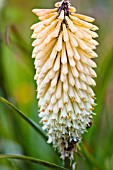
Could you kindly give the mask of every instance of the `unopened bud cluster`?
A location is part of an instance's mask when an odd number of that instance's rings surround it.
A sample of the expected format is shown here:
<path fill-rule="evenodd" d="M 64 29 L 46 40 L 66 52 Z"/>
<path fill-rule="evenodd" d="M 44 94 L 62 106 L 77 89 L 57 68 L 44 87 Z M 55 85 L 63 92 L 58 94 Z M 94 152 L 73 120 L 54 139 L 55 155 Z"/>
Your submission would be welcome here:
<path fill-rule="evenodd" d="M 73 154 L 75 150 L 75 146 L 77 142 L 81 141 L 82 135 L 91 124 L 94 106 L 94 97 L 95 95 L 91 87 L 96 85 L 96 84 L 93 78 L 97 76 L 93 68 L 97 67 L 95 63 L 92 59 L 98 56 L 93 50 L 95 50 L 98 42 L 92 38 L 98 37 L 97 33 L 93 32 L 99 28 L 91 23 L 95 20 L 90 17 L 76 13 L 76 9 L 70 5 L 69 1 L 63 1 L 55 4 L 55 9 L 34 9 L 33 11 L 39 18 L 40 22 L 36 23 L 31 27 L 34 31 L 32 37 L 35 39 L 32 45 L 34 46 L 32 57 L 35 58 L 35 66 L 36 72 L 35 79 L 37 83 L 37 90 L 38 92 L 37 97 L 39 100 L 40 113 L 39 116 L 43 125 L 43 129 L 46 130 L 48 138 L 48 143 L 53 143 L 54 148 L 58 148 L 61 154 L 62 159 L 66 159 L 64 158 L 67 157 L 73 158 Z"/>

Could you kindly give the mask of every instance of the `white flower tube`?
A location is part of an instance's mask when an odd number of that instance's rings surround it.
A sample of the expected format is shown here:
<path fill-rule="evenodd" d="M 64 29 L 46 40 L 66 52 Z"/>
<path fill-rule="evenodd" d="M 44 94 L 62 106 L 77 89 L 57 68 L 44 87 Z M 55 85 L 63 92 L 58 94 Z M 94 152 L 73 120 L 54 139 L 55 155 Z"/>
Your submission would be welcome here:
<path fill-rule="evenodd" d="M 96 67 L 95 62 L 91 59 L 97 57 L 97 54 L 92 50 L 95 50 L 98 42 L 92 38 L 98 37 L 97 33 L 93 32 L 99 28 L 91 23 L 95 20 L 90 17 L 76 13 L 76 9 L 70 5 L 70 4 L 67 0 L 60 2 L 56 3 L 54 9 L 34 9 L 33 12 L 38 16 L 41 21 L 31 27 L 34 31 L 32 37 L 32 38 L 36 38 L 33 43 L 34 48 L 32 57 L 35 58 L 35 64 L 36 72 L 35 79 L 37 83 L 37 87 L 39 102 L 40 112 L 39 116 L 43 125 L 43 129 L 46 130 L 48 138 L 48 143 L 53 143 L 54 148 L 58 148 L 61 154 L 62 159 L 65 159 L 66 156 L 72 159 L 76 144 L 81 141 L 82 135 L 91 125 L 94 106 L 95 105 L 94 100 L 95 95 L 93 91 L 90 86 L 95 86 L 96 84 L 93 78 L 96 77 L 96 73 L 92 68 Z"/>

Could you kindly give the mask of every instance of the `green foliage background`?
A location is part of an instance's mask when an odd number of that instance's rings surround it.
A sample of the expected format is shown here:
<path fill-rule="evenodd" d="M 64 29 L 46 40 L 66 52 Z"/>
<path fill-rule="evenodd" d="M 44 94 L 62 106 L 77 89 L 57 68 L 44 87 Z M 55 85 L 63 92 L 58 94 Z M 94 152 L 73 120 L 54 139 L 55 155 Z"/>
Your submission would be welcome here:
<path fill-rule="evenodd" d="M 53 7 L 55 1 L 51 0 L 15 0 L 0 0 L 0 96 L 3 96 L 11 102 L 39 125 L 37 101 L 36 96 L 36 85 L 33 79 L 35 72 L 32 58 L 31 57 L 32 49 L 31 44 L 32 42 L 31 37 L 32 32 L 29 27 L 34 23 L 38 21 L 38 18 L 30 12 L 34 8 L 49 8 Z M 98 32 L 99 36 L 98 40 L 100 44 L 97 50 L 99 57 L 96 61 L 98 66 L 97 71 L 98 76 L 96 80 L 97 85 L 94 89 L 97 97 L 97 105 L 94 111 L 98 114 L 94 118 L 93 126 L 90 128 L 88 133 L 83 136 L 83 143 L 80 144 L 80 153 L 75 155 L 78 170 L 113 170 L 113 0 L 73 0 L 71 3 L 76 6 L 78 12 L 92 16 L 97 19 L 95 23 L 101 28 Z M 52 145 L 48 145 L 41 135 L 37 133 L 22 119 L 12 110 L 7 107 L 4 104 L 0 103 L 0 154 L 20 154 L 33 157 L 57 164 L 57 165 L 64 166 L 58 155 L 53 149 Z M 0 170 L 43 170 L 50 169 L 41 166 L 25 163 L 21 161 L 0 160 Z"/>

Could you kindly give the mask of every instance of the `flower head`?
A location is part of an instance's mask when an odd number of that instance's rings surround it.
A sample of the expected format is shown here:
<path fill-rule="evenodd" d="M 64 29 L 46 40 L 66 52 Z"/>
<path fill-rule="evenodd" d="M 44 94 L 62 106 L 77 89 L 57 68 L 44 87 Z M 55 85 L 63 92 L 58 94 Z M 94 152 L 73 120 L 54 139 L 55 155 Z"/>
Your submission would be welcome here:
<path fill-rule="evenodd" d="M 96 67 L 95 62 L 91 59 L 97 57 L 97 54 L 92 50 L 95 50 L 98 42 L 92 38 L 98 37 L 97 33 L 93 32 L 99 28 L 91 23 L 95 20 L 90 17 L 76 13 L 76 9 L 70 5 L 70 3 L 66 0 L 56 3 L 54 9 L 34 9 L 33 12 L 38 16 L 41 21 L 35 24 L 31 27 L 34 31 L 32 37 L 36 39 L 33 43 L 34 48 L 32 57 L 35 58 L 35 64 L 36 72 L 35 79 L 37 83 L 37 92 L 38 90 L 37 98 L 39 98 L 40 113 L 39 116 L 43 125 L 43 129 L 46 130 L 48 138 L 48 143 L 53 143 L 54 148 L 58 148 L 61 154 L 62 158 L 68 157 L 73 158 L 73 154 L 75 150 L 75 145 L 81 141 L 82 136 L 87 130 L 91 125 L 94 106 L 95 105 L 94 100 L 95 95 L 91 87 L 97 85 L 93 79 L 96 75 L 95 70 L 91 69 Z"/>

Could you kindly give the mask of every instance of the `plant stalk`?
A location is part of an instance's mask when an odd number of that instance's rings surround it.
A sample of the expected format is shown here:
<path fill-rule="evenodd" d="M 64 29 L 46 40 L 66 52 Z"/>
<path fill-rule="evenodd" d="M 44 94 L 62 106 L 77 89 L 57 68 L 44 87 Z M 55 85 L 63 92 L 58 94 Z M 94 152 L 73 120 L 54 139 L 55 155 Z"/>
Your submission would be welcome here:
<path fill-rule="evenodd" d="M 70 161 L 69 157 L 66 157 L 64 161 L 64 165 L 66 169 L 71 170 L 73 170 L 72 167 L 71 163 L 70 165 Z"/>

